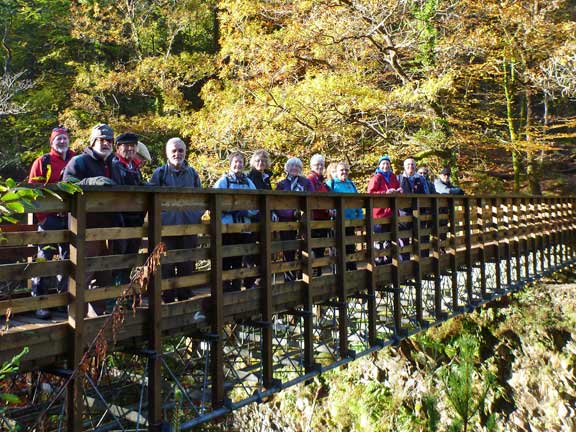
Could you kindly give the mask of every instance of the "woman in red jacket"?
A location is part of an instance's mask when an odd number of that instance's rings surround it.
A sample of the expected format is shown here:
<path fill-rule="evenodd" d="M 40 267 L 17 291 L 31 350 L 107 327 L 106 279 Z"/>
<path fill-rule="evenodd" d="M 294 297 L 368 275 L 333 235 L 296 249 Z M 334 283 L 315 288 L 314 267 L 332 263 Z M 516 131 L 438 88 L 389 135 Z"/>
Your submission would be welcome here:
<path fill-rule="evenodd" d="M 378 162 L 378 166 L 368 185 L 367 192 L 373 194 L 391 194 L 402 193 L 402 189 L 396 176 L 392 171 L 391 166 L 391 162 L 389 156 L 385 155 L 380 158 Z M 376 219 L 386 218 L 391 216 L 391 208 L 373 208 L 373 218 Z M 386 232 L 390 232 L 390 225 L 375 224 L 374 229 L 376 233 Z M 376 242 L 375 248 L 379 249 L 386 249 L 390 246 L 388 241 Z M 376 260 L 377 264 L 384 264 L 388 262 L 387 257 L 378 257 Z"/>

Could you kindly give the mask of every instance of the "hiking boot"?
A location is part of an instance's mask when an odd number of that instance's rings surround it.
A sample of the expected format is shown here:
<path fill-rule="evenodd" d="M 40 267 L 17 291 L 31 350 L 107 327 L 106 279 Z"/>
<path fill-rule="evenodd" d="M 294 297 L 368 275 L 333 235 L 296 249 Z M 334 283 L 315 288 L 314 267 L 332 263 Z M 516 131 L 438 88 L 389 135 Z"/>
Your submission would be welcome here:
<path fill-rule="evenodd" d="M 51 313 L 49 310 L 45 309 L 39 309 L 35 311 L 35 316 L 39 319 L 47 320 L 51 318 Z"/>

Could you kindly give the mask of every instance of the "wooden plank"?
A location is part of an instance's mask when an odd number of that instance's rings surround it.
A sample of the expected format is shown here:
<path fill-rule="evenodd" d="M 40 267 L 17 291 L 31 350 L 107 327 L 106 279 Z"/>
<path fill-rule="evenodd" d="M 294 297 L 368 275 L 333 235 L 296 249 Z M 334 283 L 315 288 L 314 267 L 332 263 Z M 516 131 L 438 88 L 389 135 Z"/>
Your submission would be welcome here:
<path fill-rule="evenodd" d="M 57 261 L 52 261 L 28 263 L 6 264 L 0 265 L 0 280 L 11 280 L 11 281 L 27 279 L 37 276 L 55 276 L 61 274 L 67 275 L 69 271 L 69 260 L 59 260 Z"/>
<path fill-rule="evenodd" d="M 141 227 L 117 227 L 95 228 L 87 229 L 86 238 L 87 236 L 87 241 L 106 240 L 111 239 L 115 240 L 137 238 L 145 237 L 148 229 L 146 225 Z"/>
<path fill-rule="evenodd" d="M 0 260 L 15 260 L 34 257 L 37 256 L 38 248 L 33 246 L 23 246 L 19 247 L 0 247 Z"/>
<path fill-rule="evenodd" d="M 62 306 L 66 306 L 68 303 L 68 293 L 58 293 L 60 294 L 55 294 L 4 300 L 0 301 L 0 316 L 6 315 L 7 311 L 10 310 L 12 314 L 33 311 L 41 308 L 46 309 Z"/>
<path fill-rule="evenodd" d="M 52 230 L 50 231 L 34 231 L 30 232 L 26 231 L 20 232 L 6 232 L 2 231 L 0 237 L 0 247 L 19 246 L 26 246 L 32 244 L 41 244 L 64 243 L 69 242 L 69 230 Z"/>
<path fill-rule="evenodd" d="M 142 212 L 146 210 L 150 194 L 149 192 L 123 191 L 116 187 L 108 191 L 102 191 L 94 192 L 85 190 L 84 194 L 87 198 L 86 211 L 89 213 L 127 212 Z"/>
<path fill-rule="evenodd" d="M 13 224 L 7 223 L 0 223 L 0 233 L 4 236 L 8 233 L 12 233 L 16 232 L 20 233 L 25 232 L 37 232 L 37 224 L 31 223 L 26 224 L 24 223 L 17 223 Z"/>
<path fill-rule="evenodd" d="M 179 236 L 190 235 L 209 234 L 210 224 L 205 222 L 197 224 L 179 225 L 168 225 L 162 227 L 162 236 Z"/>
<path fill-rule="evenodd" d="M 108 270 L 127 269 L 138 265 L 142 265 L 146 262 L 147 254 L 125 254 L 123 255 L 111 255 L 90 257 L 86 259 L 86 271 L 92 272 Z"/>

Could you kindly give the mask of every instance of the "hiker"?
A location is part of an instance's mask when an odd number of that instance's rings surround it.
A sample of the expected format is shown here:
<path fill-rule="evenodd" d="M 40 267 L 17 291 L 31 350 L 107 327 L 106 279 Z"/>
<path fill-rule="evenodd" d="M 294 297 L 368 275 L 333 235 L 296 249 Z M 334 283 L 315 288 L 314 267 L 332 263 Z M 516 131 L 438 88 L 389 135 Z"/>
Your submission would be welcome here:
<path fill-rule="evenodd" d="M 201 180 L 196 170 L 187 163 L 186 156 L 187 152 L 186 145 L 181 138 L 175 137 L 168 140 L 165 147 L 166 157 L 166 164 L 154 170 L 149 186 L 156 186 L 186 188 L 202 188 Z M 201 219 L 204 211 L 188 209 L 190 210 L 179 210 L 161 211 L 162 226 L 197 224 L 201 223 Z M 166 264 L 162 264 L 162 279 L 188 276 L 192 275 L 196 268 L 196 261 L 187 259 L 181 262 Z M 163 236 L 162 240 L 166 246 L 167 250 L 186 249 L 193 249 L 197 247 L 197 235 L 177 235 L 175 236 Z M 175 302 L 176 298 L 180 301 L 188 299 L 192 296 L 192 291 L 189 287 L 163 291 L 162 296 L 165 303 Z"/>
<path fill-rule="evenodd" d="M 49 152 L 37 158 L 32 164 L 28 179 L 30 184 L 52 184 L 60 181 L 65 167 L 75 154 L 69 147 L 70 140 L 68 128 L 61 126 L 52 129 L 49 140 L 50 148 Z M 37 231 L 65 230 L 69 227 L 67 214 L 47 213 L 36 213 L 38 227 Z M 65 243 L 56 244 L 38 245 L 37 260 L 42 261 L 50 261 L 57 255 L 61 261 L 69 258 L 69 245 Z M 33 277 L 32 282 L 32 296 L 47 295 L 51 277 Z M 57 289 L 58 293 L 66 292 L 68 288 L 68 278 L 62 275 L 57 275 Z M 36 317 L 42 319 L 51 319 L 51 312 L 47 309 L 41 308 L 36 311 Z"/>

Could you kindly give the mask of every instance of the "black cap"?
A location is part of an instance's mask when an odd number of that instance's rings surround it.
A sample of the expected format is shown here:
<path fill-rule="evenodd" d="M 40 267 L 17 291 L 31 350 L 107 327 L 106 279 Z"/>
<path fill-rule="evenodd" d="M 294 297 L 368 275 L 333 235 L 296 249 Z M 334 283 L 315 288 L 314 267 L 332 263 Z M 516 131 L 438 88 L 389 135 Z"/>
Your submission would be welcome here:
<path fill-rule="evenodd" d="M 450 168 L 446 167 L 448 168 L 444 168 L 440 173 L 441 174 L 447 175 L 451 175 L 451 171 Z"/>
<path fill-rule="evenodd" d="M 125 133 L 123 133 L 117 136 L 116 139 L 116 145 L 118 146 L 122 144 L 133 144 L 137 145 L 138 143 L 139 138 L 137 134 L 129 132 Z"/>

